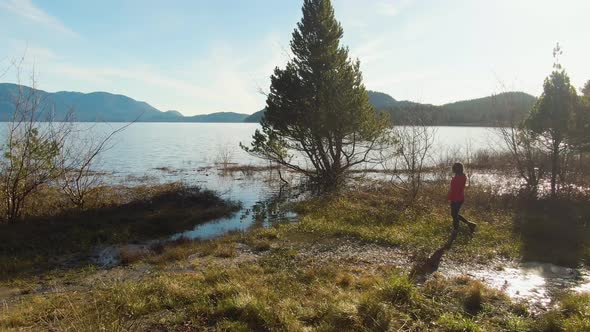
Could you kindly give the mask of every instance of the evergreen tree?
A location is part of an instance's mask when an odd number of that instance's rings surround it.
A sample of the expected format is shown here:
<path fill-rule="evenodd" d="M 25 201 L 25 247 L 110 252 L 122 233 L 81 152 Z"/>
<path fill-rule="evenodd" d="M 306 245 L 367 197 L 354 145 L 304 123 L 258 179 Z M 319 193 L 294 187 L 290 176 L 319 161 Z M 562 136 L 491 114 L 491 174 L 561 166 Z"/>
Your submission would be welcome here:
<path fill-rule="evenodd" d="M 575 119 L 575 129 L 574 138 L 575 144 L 577 149 L 582 152 L 586 152 L 590 151 L 590 79 L 581 90 L 583 95 L 580 97 L 580 101 L 578 107 Z"/>
<path fill-rule="evenodd" d="M 333 188 L 341 184 L 351 167 L 367 161 L 371 156 L 371 152 L 379 146 L 388 131 L 388 121 L 384 115 L 375 113 L 369 102 L 367 92 L 363 84 L 359 61 L 350 60 L 347 48 L 340 45 L 343 29 L 337 20 L 330 0 L 305 0 L 302 9 L 303 17 L 292 34 L 291 49 L 294 56 L 284 69 L 276 68 L 271 78 L 270 92 L 266 100 L 267 109 L 261 122 L 262 131 L 256 130 L 250 147 L 241 146 L 248 152 L 304 174 L 325 188 Z"/>
<path fill-rule="evenodd" d="M 581 90 L 582 93 L 584 97 L 589 98 L 590 98 L 590 81 L 589 79 Z"/>
<path fill-rule="evenodd" d="M 569 140 L 572 138 L 572 134 L 575 130 L 576 114 L 579 109 L 579 100 L 575 88 L 571 85 L 569 77 L 558 61 L 558 56 L 562 53 L 558 43 L 554 51 L 554 56 L 556 60 L 553 71 L 549 77 L 545 79 L 543 87 L 544 91 L 537 101 L 525 123 L 526 127 L 541 136 L 541 141 L 548 148 L 551 158 L 551 194 L 556 196 L 557 188 L 557 181 L 561 171 L 561 155 L 568 147 Z"/>

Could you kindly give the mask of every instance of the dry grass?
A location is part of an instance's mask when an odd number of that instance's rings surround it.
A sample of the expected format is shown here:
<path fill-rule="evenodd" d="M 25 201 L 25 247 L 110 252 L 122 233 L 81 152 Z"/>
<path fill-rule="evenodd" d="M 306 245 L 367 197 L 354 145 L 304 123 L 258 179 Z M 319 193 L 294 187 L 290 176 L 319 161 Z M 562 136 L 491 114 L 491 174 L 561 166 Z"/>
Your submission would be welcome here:
<path fill-rule="evenodd" d="M 375 242 L 400 247 L 417 257 L 428 256 L 446 242 L 452 228 L 452 221 L 446 200 L 446 187 L 434 185 L 428 188 L 415 203 L 409 206 L 394 186 L 388 186 L 351 192 L 316 199 L 302 203 L 297 207 L 301 221 L 288 230 L 333 237 L 347 236 L 371 243 Z M 498 257 L 514 259 L 519 257 L 520 242 L 512 227 L 513 212 L 504 197 L 498 197 L 482 188 L 469 188 L 470 201 L 465 204 L 464 215 L 469 219 L 478 223 L 477 236 L 471 236 L 467 228 L 462 228 L 453 248 L 448 254 L 455 260 L 485 262 Z M 482 206 L 478 205 L 481 200 L 487 202 Z"/>
<path fill-rule="evenodd" d="M 23 296 L 17 303 L 0 312 L 0 330 L 144 330 L 271 331 L 382 331 L 386 330 L 425 331 L 587 331 L 590 324 L 590 297 L 586 294 L 569 294 L 560 299 L 557 309 L 533 318 L 522 304 L 513 302 L 504 294 L 466 276 L 448 279 L 436 273 L 422 284 L 412 282 L 404 271 L 387 265 L 377 266 L 339 259 L 337 254 L 319 262 L 315 257 L 301 254 L 319 241 L 354 239 L 359 242 L 376 242 L 400 248 L 416 257 L 437 247 L 445 240 L 451 225 L 446 205 L 439 201 L 442 188 L 434 186 L 428 189 L 415 205 L 407 206 L 390 187 L 357 191 L 316 199 L 300 204 L 300 222 L 228 235 L 219 239 L 204 241 L 181 240 L 151 248 L 155 255 L 144 258 L 142 262 L 158 267 L 131 280 L 112 278 L 83 290 L 65 288 L 62 293 Z M 449 255 L 452 260 L 486 261 L 500 256 L 518 258 L 522 244 L 512 226 L 514 204 L 503 197 L 496 197 L 482 189 L 471 188 L 472 201 L 486 201 L 484 206 L 468 205 L 467 216 L 480 222 L 480 228 L 473 238 L 464 229 Z M 239 260 L 248 249 L 248 260 Z"/>
<path fill-rule="evenodd" d="M 531 318 L 511 311 L 513 306 L 506 297 L 492 301 L 484 299 L 484 309 L 472 315 L 464 310 L 464 294 L 469 293 L 473 283 L 439 277 L 423 286 L 417 286 L 399 271 L 388 269 L 362 272 L 350 266 L 335 263 L 328 266 L 318 267 L 307 261 L 298 261 L 296 265 L 288 251 L 274 249 L 258 261 L 224 267 L 217 264 L 202 267 L 195 271 L 180 272 L 164 271 L 133 281 L 112 281 L 85 291 L 67 291 L 59 294 L 33 295 L 23 298 L 22 302 L 0 313 L 0 329 L 7 330 L 29 328 L 36 330 L 174 330 L 178 329 L 211 330 L 246 330 L 267 331 L 280 330 L 369 331 L 389 329 L 429 330 L 438 326 L 444 330 L 491 331 L 508 329 L 505 320 L 533 323 Z M 481 294 L 492 293 L 482 287 Z"/>
<path fill-rule="evenodd" d="M 148 256 L 148 252 L 144 250 L 132 247 L 124 247 L 119 251 L 120 261 L 122 265 L 129 265 L 139 261 L 143 259 Z"/>

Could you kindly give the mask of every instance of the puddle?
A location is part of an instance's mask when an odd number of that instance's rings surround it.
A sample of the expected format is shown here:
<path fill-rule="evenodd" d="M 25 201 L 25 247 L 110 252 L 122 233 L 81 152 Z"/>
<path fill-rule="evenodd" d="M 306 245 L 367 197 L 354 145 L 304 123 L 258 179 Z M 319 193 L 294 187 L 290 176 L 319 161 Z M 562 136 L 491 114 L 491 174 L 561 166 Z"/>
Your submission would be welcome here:
<path fill-rule="evenodd" d="M 466 275 L 483 282 L 491 287 L 502 290 L 513 299 L 526 301 L 534 307 L 545 309 L 551 307 L 556 296 L 565 291 L 584 292 L 590 291 L 590 272 L 586 269 L 578 269 L 559 266 L 547 263 L 528 262 L 519 264 L 509 264 L 503 263 L 491 268 L 453 267 L 443 263 L 438 271 L 444 275 L 451 277 Z"/>

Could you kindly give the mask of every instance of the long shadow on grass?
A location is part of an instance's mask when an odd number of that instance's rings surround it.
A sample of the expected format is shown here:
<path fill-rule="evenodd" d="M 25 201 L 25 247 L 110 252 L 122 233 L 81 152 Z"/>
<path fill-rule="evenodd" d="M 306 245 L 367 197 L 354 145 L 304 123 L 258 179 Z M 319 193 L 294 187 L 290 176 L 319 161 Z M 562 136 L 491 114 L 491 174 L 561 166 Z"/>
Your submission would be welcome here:
<path fill-rule="evenodd" d="M 590 204 L 587 200 L 563 199 L 552 199 L 530 200 L 521 202 L 514 217 L 514 232 L 520 236 L 523 244 L 522 251 L 524 262 L 538 262 L 549 263 L 569 267 L 576 267 L 584 262 L 588 265 L 588 257 L 590 245 Z"/>
<path fill-rule="evenodd" d="M 151 239 L 163 237 L 192 228 L 197 224 L 206 222 L 230 214 L 238 209 L 237 204 L 228 203 L 209 191 L 204 191 L 197 188 L 177 187 L 143 197 L 126 204 L 86 210 L 70 210 L 56 216 L 24 220 L 17 224 L 8 224 L 0 225 L 0 279 L 8 279 L 16 275 L 24 275 L 40 272 L 58 266 L 75 266 L 87 261 L 89 252 L 96 246 L 125 243 L 137 243 Z"/>
<path fill-rule="evenodd" d="M 413 267 L 410 272 L 410 278 L 416 280 L 420 280 L 433 273 L 438 270 L 440 263 L 445 252 L 451 249 L 453 244 L 457 238 L 458 232 L 453 230 L 449 235 L 449 236 L 446 242 L 439 248 L 432 253 L 429 257 L 424 260 L 418 261 Z"/>

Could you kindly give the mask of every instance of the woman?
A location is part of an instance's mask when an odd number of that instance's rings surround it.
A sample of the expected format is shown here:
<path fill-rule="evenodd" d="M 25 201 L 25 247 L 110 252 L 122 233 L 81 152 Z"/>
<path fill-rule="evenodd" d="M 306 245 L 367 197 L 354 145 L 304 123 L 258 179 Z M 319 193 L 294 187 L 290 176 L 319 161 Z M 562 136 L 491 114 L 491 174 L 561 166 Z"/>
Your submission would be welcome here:
<path fill-rule="evenodd" d="M 475 231 L 476 225 L 475 223 L 469 221 L 465 218 L 459 214 L 462 205 L 464 201 L 464 191 L 467 179 L 464 173 L 464 166 L 460 163 L 456 163 L 452 166 L 452 170 L 455 175 L 452 179 L 451 182 L 450 190 L 448 194 L 448 199 L 450 203 L 451 211 L 451 215 L 453 218 L 453 231 L 454 233 L 458 232 L 459 225 L 459 221 L 461 221 L 468 225 L 472 233 Z"/>

